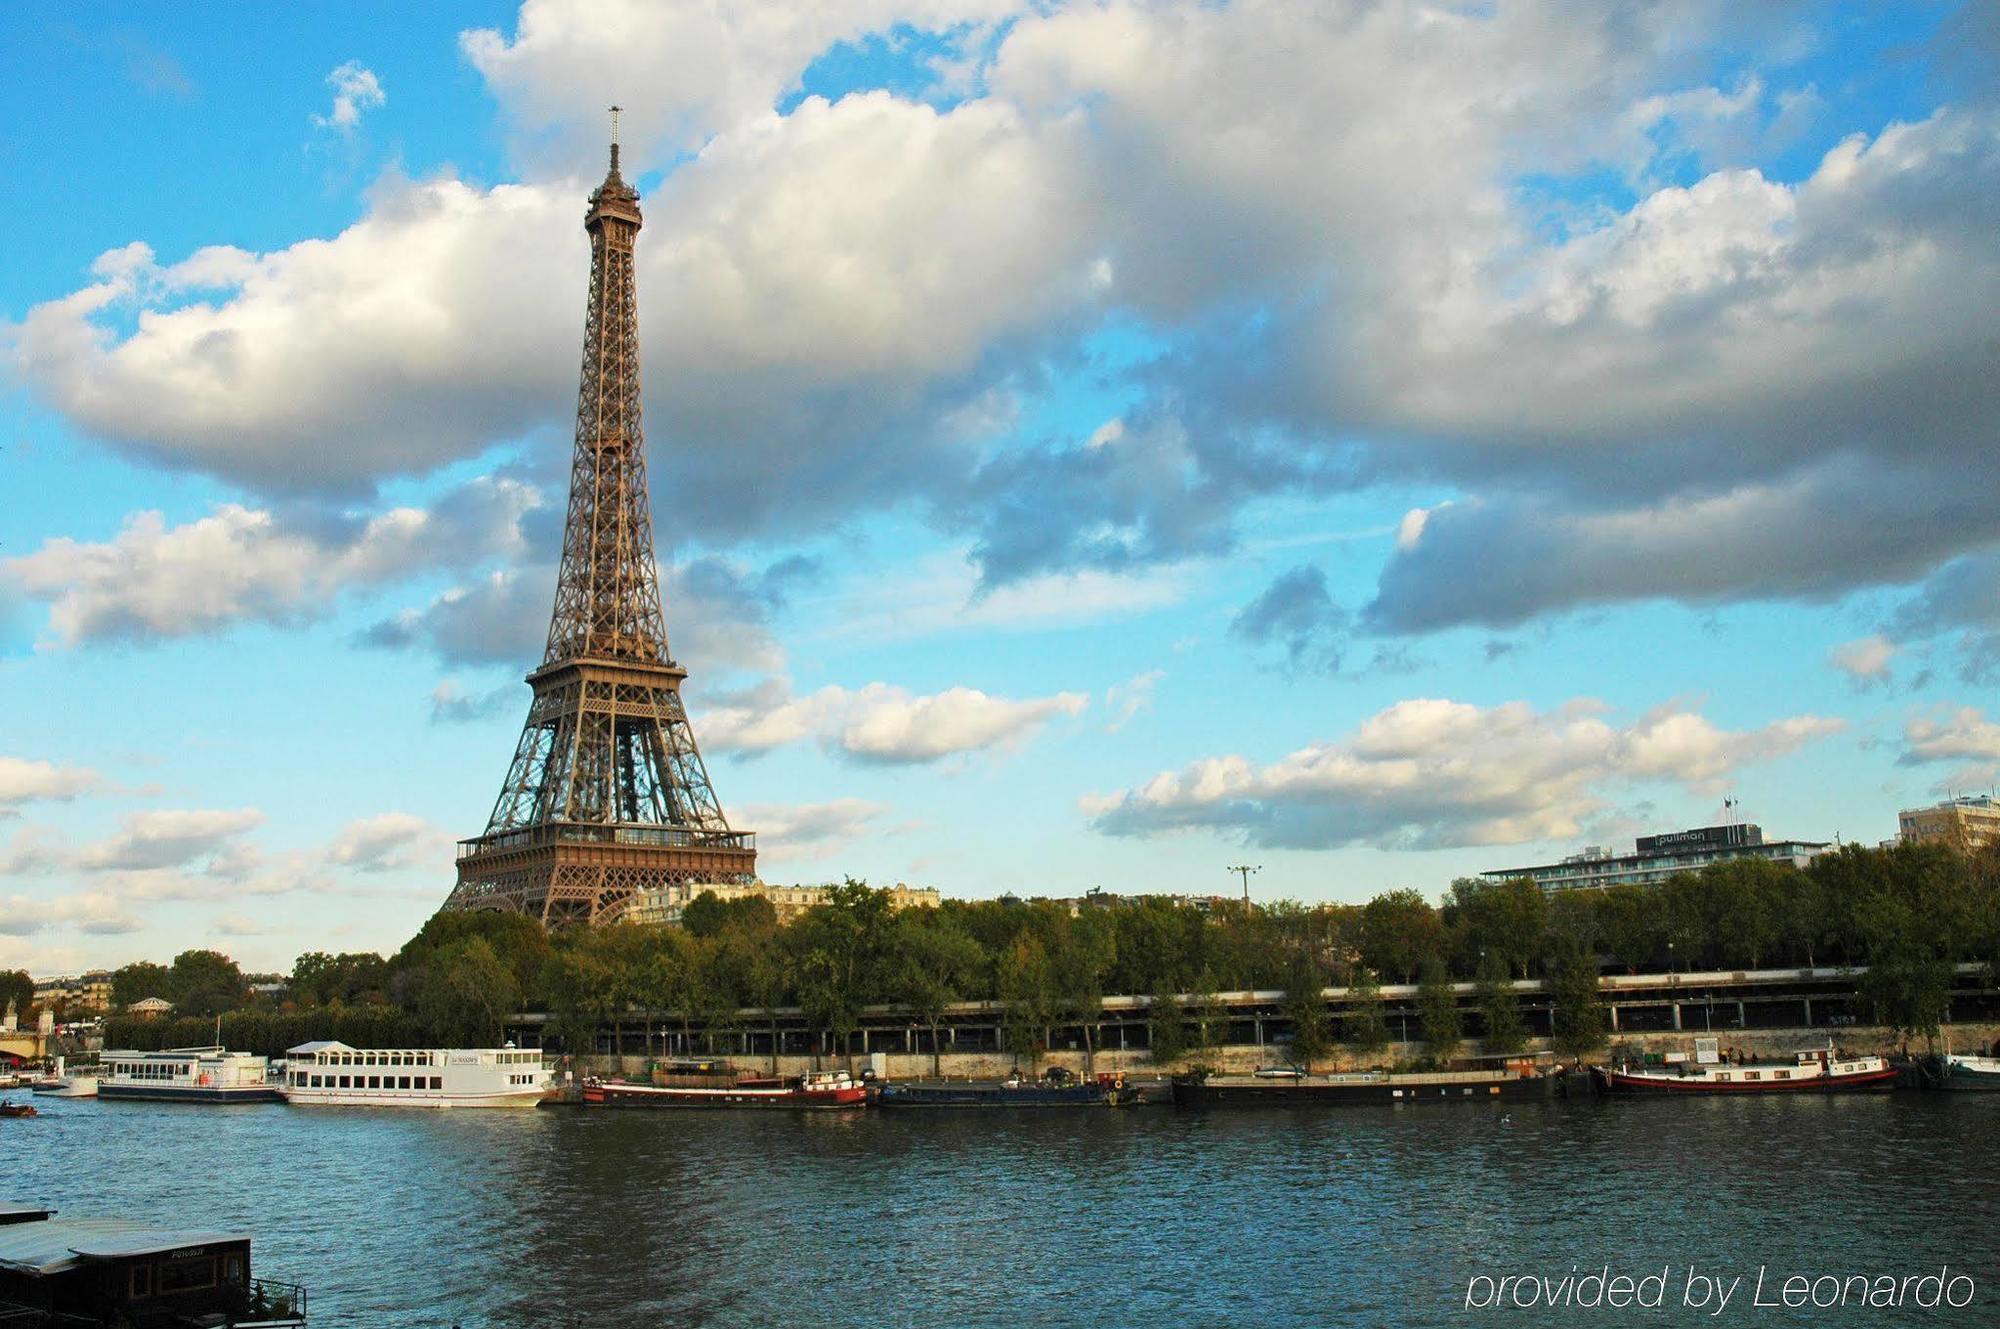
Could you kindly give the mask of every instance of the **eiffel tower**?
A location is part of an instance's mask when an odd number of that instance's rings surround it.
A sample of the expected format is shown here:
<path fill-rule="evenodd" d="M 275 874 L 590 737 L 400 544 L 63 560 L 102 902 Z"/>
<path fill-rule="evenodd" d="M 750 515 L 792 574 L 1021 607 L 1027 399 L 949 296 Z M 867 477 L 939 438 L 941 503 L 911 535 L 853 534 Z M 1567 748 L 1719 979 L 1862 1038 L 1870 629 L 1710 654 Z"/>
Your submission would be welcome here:
<path fill-rule="evenodd" d="M 642 433 L 634 246 L 642 221 L 637 191 L 621 178 L 615 133 L 607 178 L 590 197 L 585 223 L 591 246 L 590 281 L 570 495 L 552 618 L 543 663 L 526 677 L 534 694 L 518 748 L 484 834 L 460 843 L 456 884 L 446 910 L 503 909 L 531 914 L 550 927 L 615 920 L 639 890 L 685 882 L 739 883 L 755 880 L 754 834 L 730 829 L 710 783 L 679 694 L 686 674 L 669 653 L 657 581 Z"/>

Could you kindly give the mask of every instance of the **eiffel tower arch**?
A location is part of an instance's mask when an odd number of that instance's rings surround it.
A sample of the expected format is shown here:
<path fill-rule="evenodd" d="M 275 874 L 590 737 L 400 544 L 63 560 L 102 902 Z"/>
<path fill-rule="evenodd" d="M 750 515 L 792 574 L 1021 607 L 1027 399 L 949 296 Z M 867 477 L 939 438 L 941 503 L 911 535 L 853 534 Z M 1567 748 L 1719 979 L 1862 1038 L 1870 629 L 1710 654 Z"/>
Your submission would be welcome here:
<path fill-rule="evenodd" d="M 484 833 L 460 843 L 456 883 L 445 909 L 503 909 L 527 913 L 551 927 L 614 920 L 640 890 L 684 882 L 736 883 L 755 880 L 755 835 L 730 828 L 712 788 L 679 692 L 687 673 L 670 656 L 658 585 L 642 431 L 634 247 L 642 222 L 637 191 L 622 180 L 615 141 L 606 178 L 589 199 L 590 279 L 570 492 L 553 612 L 542 664 L 526 677 L 534 695 L 516 752 Z"/>

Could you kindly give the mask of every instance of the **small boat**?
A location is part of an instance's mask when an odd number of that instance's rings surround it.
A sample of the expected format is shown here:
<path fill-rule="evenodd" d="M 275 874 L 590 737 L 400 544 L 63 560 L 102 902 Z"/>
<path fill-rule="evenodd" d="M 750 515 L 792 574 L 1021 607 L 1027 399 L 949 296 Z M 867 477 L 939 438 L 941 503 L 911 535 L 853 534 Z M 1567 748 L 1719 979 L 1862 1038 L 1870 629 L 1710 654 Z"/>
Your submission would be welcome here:
<path fill-rule="evenodd" d="M 2000 1058 L 1985 1056 L 1946 1053 L 1931 1063 L 1933 1069 L 1929 1079 L 1936 1087 L 1956 1091 L 2000 1091 Z"/>
<path fill-rule="evenodd" d="M 1882 1056 L 1841 1054 L 1831 1046 L 1799 1052 L 1792 1063 L 1732 1063 L 1705 1060 L 1714 1054 L 1713 1048 L 1700 1046 L 1713 1040 L 1698 1041 L 1698 1059 L 1656 1066 L 1591 1066 L 1591 1072 L 1599 1090 L 1608 1093 L 1724 1094 L 1821 1093 L 1892 1088 L 1901 1071 Z"/>
<path fill-rule="evenodd" d="M 1187 1108 L 1339 1104 L 1344 1105 L 1391 1105 L 1549 1098 L 1555 1095 L 1559 1077 L 1534 1071 L 1494 1069 L 1486 1070 L 1419 1072 L 1353 1072 L 1313 1075 L 1301 1072 L 1281 1075 L 1192 1073 L 1174 1078 L 1172 1091 L 1174 1106 Z"/>
<path fill-rule="evenodd" d="M 96 1074 L 67 1069 L 63 1056 L 55 1059 L 50 1076 L 32 1081 L 30 1087 L 33 1093 L 44 1096 L 72 1098 L 97 1097 L 99 1078 Z"/>
<path fill-rule="evenodd" d="M 38 1115 L 37 1109 L 31 1104 L 16 1104 L 0 1099 L 0 1118 L 31 1118 Z"/>
<path fill-rule="evenodd" d="M 741 1071 L 725 1061 L 657 1063 L 648 1083 L 593 1079 L 585 1080 L 580 1097 L 585 1106 L 694 1109 L 727 1108 L 842 1109 L 864 1107 L 870 1090 L 843 1071 L 824 1071 L 789 1077 L 761 1076 Z"/>
<path fill-rule="evenodd" d="M 282 1101 L 278 1086 L 270 1077 L 268 1059 L 249 1053 L 231 1052 L 219 1046 L 151 1051 L 112 1051 L 101 1054 L 102 1071 L 97 1086 L 98 1098 L 226 1104 L 265 1103 Z"/>
<path fill-rule="evenodd" d="M 901 1108 L 1029 1108 L 1126 1106 L 1140 1101 L 1140 1090 L 1128 1087 L 1122 1074 L 1105 1073 L 1085 1081 L 1066 1073 L 1059 1076 L 1052 1073 L 1039 1080 L 1023 1080 L 1017 1075 L 1004 1081 L 930 1082 L 889 1083 L 882 1086 L 877 1099 L 879 1106 Z"/>
<path fill-rule="evenodd" d="M 292 1047 L 279 1080 L 285 1101 L 298 1106 L 399 1107 L 411 1108 L 534 1107 L 551 1091 L 552 1078 L 539 1050 L 513 1048 L 451 1049 L 358 1049 L 337 1041 L 323 1040 Z"/>

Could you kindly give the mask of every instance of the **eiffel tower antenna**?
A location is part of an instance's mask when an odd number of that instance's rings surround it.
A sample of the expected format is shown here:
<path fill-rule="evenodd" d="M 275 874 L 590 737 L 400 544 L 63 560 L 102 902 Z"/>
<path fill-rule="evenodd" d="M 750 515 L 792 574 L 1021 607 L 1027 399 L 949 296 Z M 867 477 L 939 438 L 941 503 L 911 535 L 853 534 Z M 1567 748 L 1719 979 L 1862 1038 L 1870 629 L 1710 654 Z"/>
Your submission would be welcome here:
<path fill-rule="evenodd" d="M 570 492 L 553 612 L 542 664 L 526 677 L 534 694 L 518 748 L 484 834 L 460 843 L 456 884 L 445 909 L 502 909 L 528 913 L 550 927 L 615 920 L 640 890 L 685 882 L 735 883 L 755 880 L 755 835 L 730 828 L 713 791 L 679 695 L 686 673 L 671 657 L 658 588 L 642 428 L 634 246 L 642 221 L 637 191 L 620 176 L 615 107 L 608 176 L 591 195 L 584 224 L 591 244 L 591 267 Z"/>

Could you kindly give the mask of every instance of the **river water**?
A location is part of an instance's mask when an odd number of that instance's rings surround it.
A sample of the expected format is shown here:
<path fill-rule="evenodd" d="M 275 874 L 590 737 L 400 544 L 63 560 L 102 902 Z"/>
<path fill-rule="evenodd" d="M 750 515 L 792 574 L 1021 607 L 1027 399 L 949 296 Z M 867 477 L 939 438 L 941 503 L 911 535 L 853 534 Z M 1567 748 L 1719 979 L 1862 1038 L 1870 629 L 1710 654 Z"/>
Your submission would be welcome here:
<path fill-rule="evenodd" d="M 1993 1162 L 2000 1096 L 1899 1093 L 1832 1098 L 1637 1100 L 1261 1111 L 890 1112 L 808 1115 L 575 1110 L 433 1112 L 38 1100 L 39 1119 L 0 1122 L 0 1199 L 50 1203 L 68 1215 L 109 1215 L 252 1233 L 255 1271 L 309 1286 L 314 1326 L 989 1325 L 1397 1326 L 1583 1324 L 2000 1325 L 2000 1171 Z M 1602 1273 L 1659 1281 L 1661 1309 L 1520 1309 L 1518 1280 L 1492 1306 L 1486 1278 Z M 1781 1302 L 1784 1279 L 1890 1275 L 1904 1295 L 1900 1307 L 1833 1307 L 1752 1306 L 1760 1266 L 1764 1300 Z M 1721 1315 L 1688 1305 L 1690 1271 L 1742 1279 Z M 1913 1306 L 1941 1265 L 1966 1306 Z"/>

